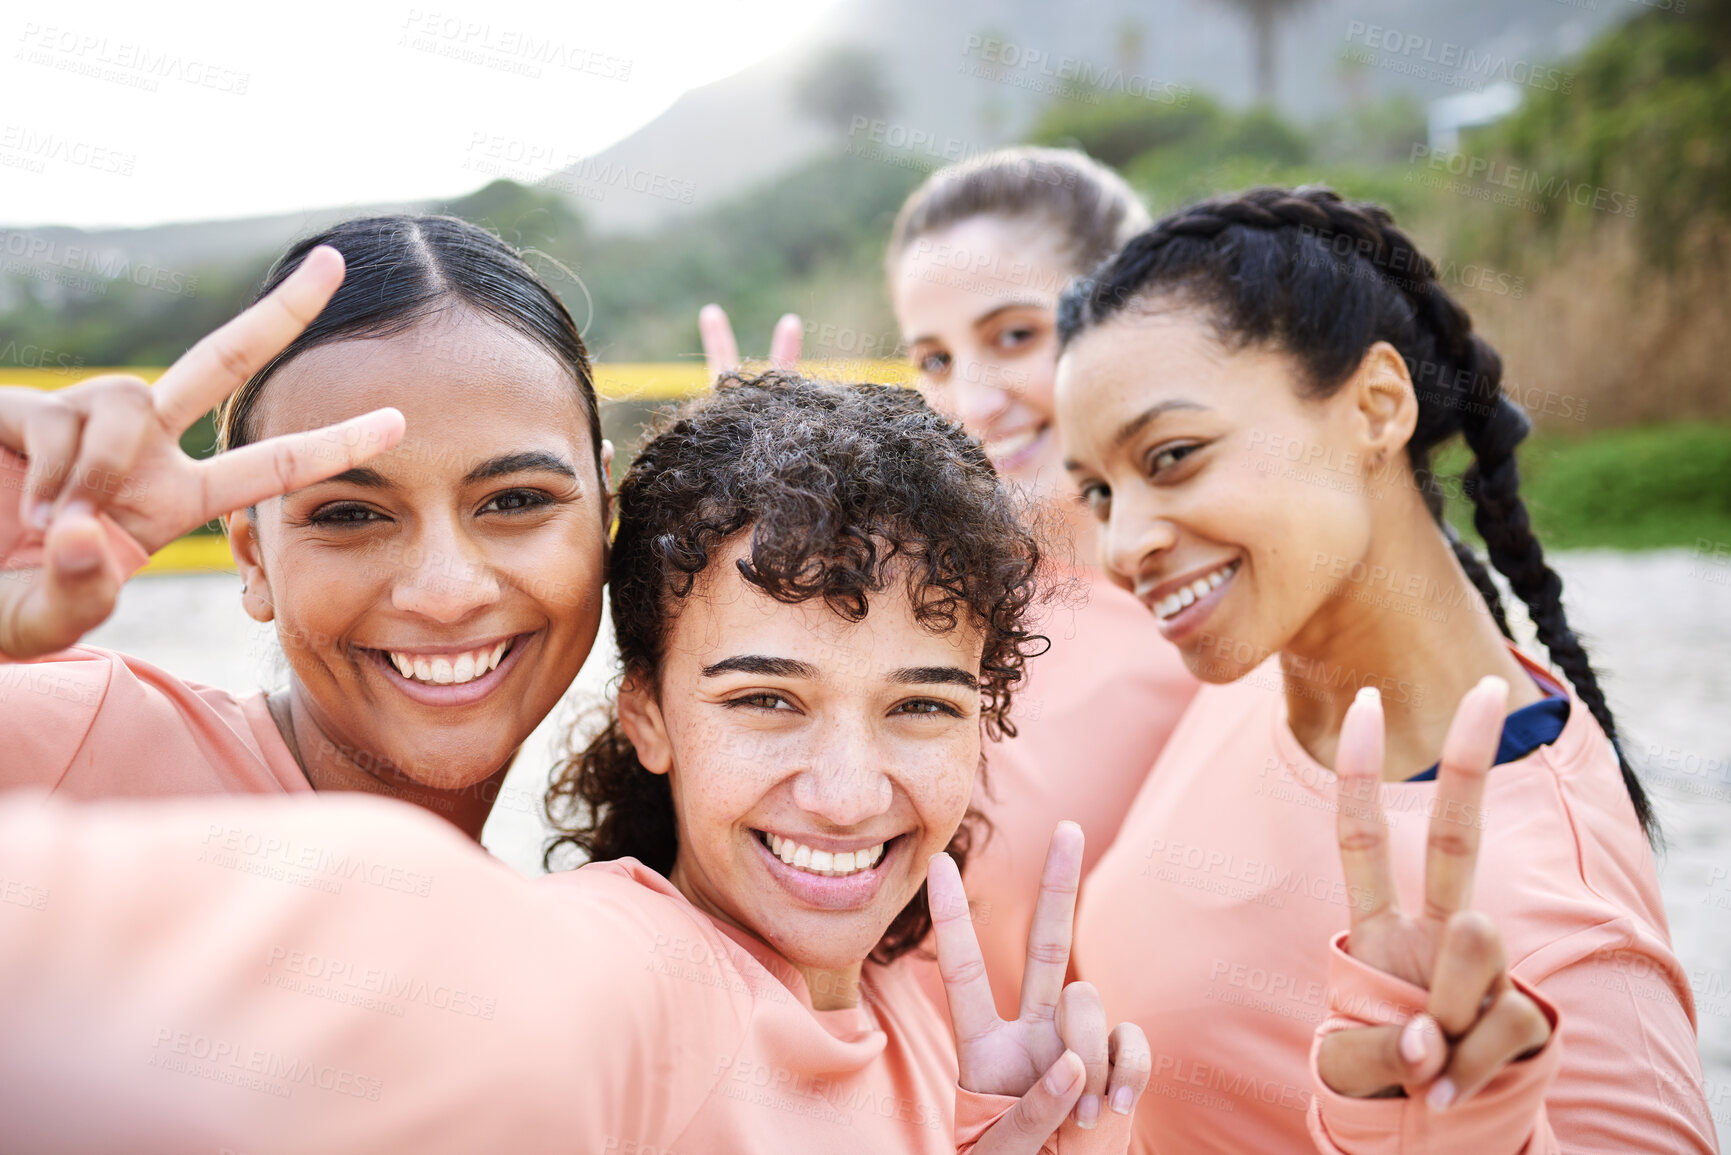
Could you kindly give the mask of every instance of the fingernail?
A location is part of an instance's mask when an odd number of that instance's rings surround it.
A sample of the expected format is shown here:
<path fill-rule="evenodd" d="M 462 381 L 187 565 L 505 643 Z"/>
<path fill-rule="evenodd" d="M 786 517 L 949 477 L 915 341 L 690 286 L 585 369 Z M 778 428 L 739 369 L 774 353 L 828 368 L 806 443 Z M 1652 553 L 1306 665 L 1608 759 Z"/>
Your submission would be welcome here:
<path fill-rule="evenodd" d="M 1374 686 L 1367 685 L 1361 688 L 1355 696 L 1355 702 L 1374 704 L 1380 704 L 1380 690 Z"/>
<path fill-rule="evenodd" d="M 1080 1100 L 1076 1109 L 1076 1119 L 1078 1126 L 1084 1129 L 1093 1129 L 1098 1123 L 1102 1106 L 1102 1100 L 1099 1095 L 1085 1094 Z"/>
<path fill-rule="evenodd" d="M 1082 1073 L 1079 1059 L 1073 1060 L 1073 1052 L 1066 1051 L 1043 1079 L 1049 1093 L 1060 1096 L 1066 1093 L 1075 1083 Z"/>
<path fill-rule="evenodd" d="M 95 516 L 95 506 L 86 499 L 72 499 L 61 509 L 61 516 L 91 517 Z"/>
<path fill-rule="evenodd" d="M 30 508 L 29 523 L 37 530 L 45 530 L 49 524 L 51 509 L 51 503 L 47 501 L 39 501 Z"/>
<path fill-rule="evenodd" d="M 1427 1051 L 1427 1042 L 1425 1037 L 1430 1020 L 1428 1015 L 1420 1014 L 1414 1016 L 1402 1030 L 1399 1040 L 1399 1047 L 1401 1055 L 1410 1065 L 1417 1066 L 1423 1062 Z"/>
<path fill-rule="evenodd" d="M 87 573 L 97 568 L 101 563 L 102 558 L 100 546 L 98 542 L 86 538 L 74 540 L 60 547 L 55 554 L 55 567 L 65 573 L 77 575 Z"/>
<path fill-rule="evenodd" d="M 1113 1112 L 1122 1115 L 1130 1114 L 1134 1104 L 1134 1091 L 1129 1086 L 1121 1086 L 1113 1094 L 1111 1104 Z"/>
<path fill-rule="evenodd" d="M 1427 1095 L 1427 1103 L 1431 1110 L 1441 1111 L 1450 1106 L 1456 1098 L 1457 1090 L 1452 1080 L 1445 1077 L 1437 1080 L 1432 1086 Z"/>

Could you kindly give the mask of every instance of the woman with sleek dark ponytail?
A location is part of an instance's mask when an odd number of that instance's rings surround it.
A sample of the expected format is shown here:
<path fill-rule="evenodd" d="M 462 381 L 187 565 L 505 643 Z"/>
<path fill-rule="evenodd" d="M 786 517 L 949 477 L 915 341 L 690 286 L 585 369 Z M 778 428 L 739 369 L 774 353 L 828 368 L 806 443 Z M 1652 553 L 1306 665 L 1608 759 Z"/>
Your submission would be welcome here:
<path fill-rule="evenodd" d="M 1113 580 L 1135 593 L 1205 683 L 1083 893 L 1076 965 L 1115 1010 L 1144 1026 L 1157 1061 L 1138 1133 L 1159 1149 L 1379 1151 L 1714 1151 L 1695 1040 L 1692 993 L 1670 945 L 1650 846 L 1657 824 L 1526 513 L 1514 453 L 1531 424 L 1501 389 L 1502 363 L 1387 211 L 1318 189 L 1258 189 L 1170 214 L 1066 291 L 1060 310 L 1059 414 L 1067 465 L 1102 528 L 1102 563 Z M 1446 523 L 1432 452 L 1458 433 L 1474 457 L 1461 484 L 1493 567 L 1523 604 L 1561 679 L 1518 650 L 1492 574 Z"/>

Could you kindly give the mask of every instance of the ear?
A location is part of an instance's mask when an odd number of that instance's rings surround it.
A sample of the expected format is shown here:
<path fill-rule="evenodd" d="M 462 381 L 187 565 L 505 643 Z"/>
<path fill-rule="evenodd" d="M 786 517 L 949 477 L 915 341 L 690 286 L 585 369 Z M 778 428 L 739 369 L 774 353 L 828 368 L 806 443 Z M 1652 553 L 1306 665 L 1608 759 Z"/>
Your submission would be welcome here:
<path fill-rule="evenodd" d="M 613 508 L 613 485 L 611 471 L 615 453 L 614 445 L 610 440 L 604 439 L 601 444 L 602 520 L 608 531 L 610 540 L 614 513 Z"/>
<path fill-rule="evenodd" d="M 1385 341 L 1377 341 L 1366 352 L 1346 389 L 1355 407 L 1361 435 L 1365 440 L 1365 461 L 1378 464 L 1393 459 L 1403 452 L 1415 429 L 1418 416 L 1418 402 L 1406 362 L 1395 347 Z"/>
<path fill-rule="evenodd" d="M 262 561 L 262 555 L 256 534 L 256 526 L 251 509 L 242 509 L 229 514 L 226 520 L 230 548 L 243 582 L 242 600 L 245 611 L 257 622 L 266 623 L 274 619 L 274 602 Z"/>
<path fill-rule="evenodd" d="M 658 703 L 635 676 L 627 676 L 617 694 L 620 726 L 635 749 L 639 762 L 652 773 L 665 774 L 670 772 L 672 761 L 671 741 Z"/>

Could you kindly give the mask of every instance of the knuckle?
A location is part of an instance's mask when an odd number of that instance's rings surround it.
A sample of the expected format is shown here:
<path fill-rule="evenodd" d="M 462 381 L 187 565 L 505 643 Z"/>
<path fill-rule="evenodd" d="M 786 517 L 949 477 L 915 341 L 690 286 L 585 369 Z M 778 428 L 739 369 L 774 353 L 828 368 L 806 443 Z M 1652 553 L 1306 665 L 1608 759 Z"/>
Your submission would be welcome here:
<path fill-rule="evenodd" d="M 1061 965 L 1067 963 L 1070 951 L 1067 945 L 1059 943 L 1033 943 L 1028 947 L 1027 957 L 1030 963 Z"/>
<path fill-rule="evenodd" d="M 1428 842 L 1431 851 L 1448 857 L 1465 858 L 1472 856 L 1476 849 L 1474 841 L 1471 837 L 1445 829 L 1431 831 Z"/>
<path fill-rule="evenodd" d="M 963 985 L 974 982 L 984 977 L 986 970 L 984 962 L 978 958 L 973 958 L 940 966 L 941 977 L 946 984 Z"/>
<path fill-rule="evenodd" d="M 1504 953 L 1500 933 L 1492 920 L 1482 912 L 1470 910 L 1457 912 L 1450 917 L 1446 930 L 1447 950 L 1466 961 L 1482 965 L 1499 964 Z"/>

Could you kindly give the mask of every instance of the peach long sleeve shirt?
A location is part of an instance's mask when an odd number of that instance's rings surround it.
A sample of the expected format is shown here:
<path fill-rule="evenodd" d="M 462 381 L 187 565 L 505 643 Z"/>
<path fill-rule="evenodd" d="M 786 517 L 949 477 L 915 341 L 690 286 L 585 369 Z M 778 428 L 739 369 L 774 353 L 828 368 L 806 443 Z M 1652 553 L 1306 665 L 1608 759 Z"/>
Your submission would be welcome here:
<path fill-rule="evenodd" d="M 985 780 L 973 803 L 992 823 L 991 837 L 968 860 L 966 880 L 978 938 L 1001 1016 L 1014 1019 L 1040 876 L 1054 827 L 1062 818 L 1078 822 L 1085 834 L 1084 872 L 1092 868 L 1109 847 L 1151 767 L 1199 687 L 1176 649 L 1160 635 L 1151 614 L 1132 594 L 1110 584 L 1098 570 L 1076 570 L 1076 587 L 1038 628 L 1052 642 L 1049 650 L 1027 662 L 1027 683 L 1015 693 L 1011 716 L 1018 730 L 1016 737 L 987 745 Z M 935 966 L 923 978 L 927 990 L 944 1006 Z"/>
<path fill-rule="evenodd" d="M 960 1090 L 953 1042 L 904 965 L 866 965 L 858 1008 L 815 1012 L 800 973 L 764 944 L 694 908 L 664 879 L 629 859 L 530 881 L 513 874 L 438 819 L 401 803 L 358 796 L 329 799 L 214 798 L 71 803 L 14 796 L 0 800 L 0 1143 L 3 1151 L 327 1153 L 617 1152 L 632 1155 L 888 1152 L 912 1154 L 965 1151 L 1015 1100 Z"/>
<path fill-rule="evenodd" d="M 1144 786 L 1111 849 L 1085 882 L 1078 916 L 1076 962 L 1080 977 L 1096 984 L 1111 1013 L 1140 1023 L 1150 1039 L 1154 1072 L 1136 1117 L 1137 1150 L 1186 1153 L 1303 1151 L 1370 1153 L 1710 1152 L 1718 1149 L 1704 1094 L 1689 983 L 1671 948 L 1654 863 L 1623 786 L 1614 751 L 1584 705 L 1575 700 L 1558 740 L 1489 772 L 1474 905 L 1496 920 L 1513 974 L 1558 1026 L 1539 1056 L 1510 1066 L 1481 1092 L 1439 1115 L 1415 1099 L 1350 1099 L 1327 1090 L 1314 1071 L 1313 1046 L 1319 1034 L 1349 1025 L 1402 1022 L 1424 1006 L 1425 993 L 1349 957 L 1341 947 L 1350 914 L 1335 832 L 1334 774 L 1307 755 L 1287 724 L 1280 669 L 1272 661 L 1236 683 L 1201 690 Z M 1395 875 L 1406 903 L 1420 901 L 1427 827 L 1438 790 L 1435 781 L 1384 784 Z"/>

